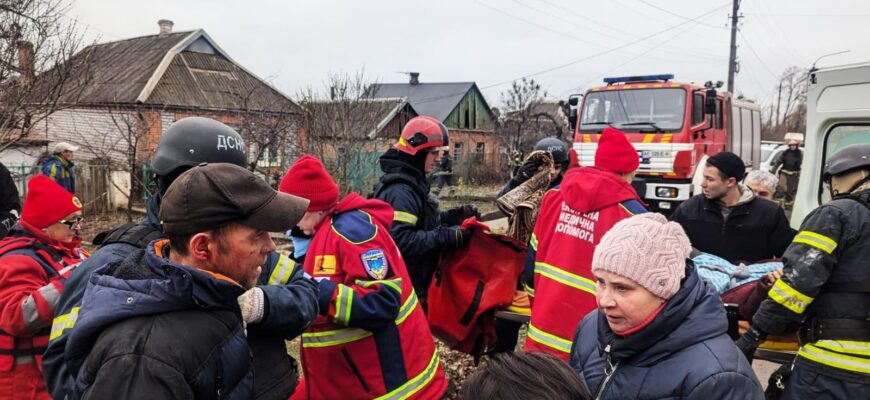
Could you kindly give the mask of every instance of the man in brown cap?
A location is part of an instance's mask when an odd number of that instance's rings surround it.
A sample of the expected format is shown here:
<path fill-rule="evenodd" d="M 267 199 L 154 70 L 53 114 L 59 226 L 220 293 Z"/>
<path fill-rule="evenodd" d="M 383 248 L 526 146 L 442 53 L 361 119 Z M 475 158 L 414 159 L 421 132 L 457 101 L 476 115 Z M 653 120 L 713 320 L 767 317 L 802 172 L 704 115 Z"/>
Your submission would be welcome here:
<path fill-rule="evenodd" d="M 232 164 L 201 164 L 178 177 L 164 195 L 159 217 L 167 239 L 154 241 L 146 249 L 135 252 L 121 262 L 107 264 L 97 269 L 91 277 L 78 313 L 76 329 L 71 332 L 66 348 L 65 359 L 72 378 L 67 384 L 67 398 L 113 399 L 118 398 L 251 398 L 253 394 L 253 377 L 243 315 L 252 310 L 241 310 L 238 298 L 255 285 L 265 259 L 276 247 L 268 233 L 284 231 L 296 225 L 307 209 L 308 200 L 277 192 L 250 171 Z M 250 306 L 263 309 L 263 303 Z"/>

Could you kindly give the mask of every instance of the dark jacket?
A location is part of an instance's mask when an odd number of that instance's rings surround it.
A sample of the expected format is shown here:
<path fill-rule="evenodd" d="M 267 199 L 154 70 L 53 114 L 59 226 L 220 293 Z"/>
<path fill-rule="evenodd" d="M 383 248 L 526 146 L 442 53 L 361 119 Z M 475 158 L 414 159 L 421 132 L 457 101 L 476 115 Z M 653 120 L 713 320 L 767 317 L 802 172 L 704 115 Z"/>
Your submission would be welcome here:
<path fill-rule="evenodd" d="M 677 293 L 669 299 L 664 308 L 650 324 L 637 333 L 624 337 L 618 336 L 611 331 L 604 315 L 598 309 L 586 316 L 579 326 L 572 346 L 570 364 L 581 376 L 596 399 L 764 399 L 762 389 L 750 365 L 726 333 L 728 324 L 723 306 L 714 287 L 699 278 L 692 264 L 687 262 L 686 274 Z"/>
<path fill-rule="evenodd" d="M 771 169 L 771 173 L 776 173 L 780 166 L 782 171 L 800 171 L 801 167 L 803 154 L 801 149 L 796 149 L 794 150 L 788 149 L 780 153 Z"/>
<path fill-rule="evenodd" d="M 6 235 L 16 223 L 20 214 L 21 207 L 20 202 L 19 193 L 10 173 L 4 164 L 0 163 L 0 238 Z"/>
<path fill-rule="evenodd" d="M 693 197 L 679 205 L 670 217 L 672 221 L 678 222 L 685 230 L 694 248 L 723 258 L 734 264 L 739 262 L 754 263 L 761 260 L 781 257 L 795 235 L 783 211 L 776 203 L 756 197 L 734 207 L 726 221 L 719 203 L 700 194 Z M 744 188 L 743 193 L 752 193 Z"/>
<path fill-rule="evenodd" d="M 263 290 L 266 303 L 262 321 L 248 327 L 248 339 L 254 358 L 254 367 L 256 371 L 255 390 L 258 399 L 287 398 L 295 387 L 296 362 L 286 352 L 285 339 L 290 340 L 300 335 L 303 330 L 309 326 L 317 315 L 317 283 L 310 279 L 302 276 L 300 263 L 283 264 L 279 254 L 273 253 L 268 256 L 257 284 Z M 54 398 L 62 398 L 65 391 L 64 383 L 69 375 L 64 358 L 64 353 L 70 333 L 76 325 L 74 310 L 80 306 L 86 285 L 94 270 L 103 265 L 120 261 L 140 248 L 136 245 L 118 241 L 103 246 L 81 265 L 66 282 L 55 316 L 66 316 L 66 325 L 56 326 L 43 359 L 43 371 L 49 391 Z M 146 218 L 139 222 L 138 229 L 159 231 L 159 199 L 156 195 L 148 203 Z"/>
<path fill-rule="evenodd" d="M 67 384 L 67 398 L 108 399 L 250 399 L 253 394 L 253 374 L 250 351 L 248 347 L 237 299 L 246 290 L 237 283 L 218 278 L 204 271 L 172 263 L 164 256 L 168 241 L 155 241 L 145 250 L 138 250 L 122 261 L 101 267 L 94 272 L 88 284 L 78 316 L 76 329 L 71 332 L 65 354 L 71 379 Z"/>
<path fill-rule="evenodd" d="M 807 215 L 792 243 L 783 256 L 784 276 L 776 282 L 753 319 L 753 327 L 761 331 L 774 334 L 784 333 L 802 319 L 806 327 L 811 328 L 815 323 L 833 320 L 863 322 L 866 328 L 870 317 L 870 293 L 836 288 L 831 285 L 863 284 L 865 288 L 870 282 L 870 202 L 870 190 L 865 190 L 855 195 L 859 200 L 843 198 L 824 204 Z M 870 384 L 870 375 L 859 369 L 850 369 L 851 365 L 870 364 L 866 343 L 870 341 L 868 336 L 847 338 L 860 329 L 847 329 L 838 333 L 822 329 L 807 337 L 795 363 L 817 373 Z M 865 342 L 858 348 L 845 347 L 832 352 L 831 341 L 850 340 L 854 343 Z"/>
<path fill-rule="evenodd" d="M 390 229 L 390 233 L 401 253 L 406 265 L 416 293 L 421 300 L 425 302 L 429 284 L 443 252 L 457 247 L 458 227 L 442 226 L 438 202 L 429 195 L 429 185 L 423 172 L 411 165 L 401 161 L 392 156 L 393 152 L 388 152 L 380 158 L 380 166 L 384 173 L 374 191 L 373 197 L 385 201 L 394 208 L 394 221 Z"/>
<path fill-rule="evenodd" d="M 75 193 L 75 185 L 76 177 L 75 164 L 71 161 L 67 161 L 56 155 L 55 155 L 45 160 L 42 166 L 42 172 L 57 183 L 66 189 L 69 193 Z"/>

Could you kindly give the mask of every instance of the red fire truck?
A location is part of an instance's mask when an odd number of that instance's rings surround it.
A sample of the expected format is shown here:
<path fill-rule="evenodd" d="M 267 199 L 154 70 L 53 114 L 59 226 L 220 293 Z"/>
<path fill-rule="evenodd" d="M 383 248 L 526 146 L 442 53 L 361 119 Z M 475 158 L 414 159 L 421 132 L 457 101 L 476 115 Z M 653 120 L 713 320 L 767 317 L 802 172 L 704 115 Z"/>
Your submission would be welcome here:
<path fill-rule="evenodd" d="M 722 84 L 708 82 L 703 86 L 690 83 L 673 82 L 673 75 L 658 75 L 604 78 L 605 86 L 591 88 L 582 96 L 573 97 L 568 101 L 573 107 L 570 118 L 575 133 L 573 146 L 580 166 L 592 166 L 599 136 L 605 127 L 611 126 L 626 132 L 638 152 L 640 165 L 634 185 L 653 211 L 668 213 L 681 202 L 700 192 L 701 175 L 707 157 L 722 151 L 731 151 L 739 155 L 749 167 L 758 167 L 760 160 L 760 108 L 755 103 L 733 99 L 730 93 L 718 89 Z"/>

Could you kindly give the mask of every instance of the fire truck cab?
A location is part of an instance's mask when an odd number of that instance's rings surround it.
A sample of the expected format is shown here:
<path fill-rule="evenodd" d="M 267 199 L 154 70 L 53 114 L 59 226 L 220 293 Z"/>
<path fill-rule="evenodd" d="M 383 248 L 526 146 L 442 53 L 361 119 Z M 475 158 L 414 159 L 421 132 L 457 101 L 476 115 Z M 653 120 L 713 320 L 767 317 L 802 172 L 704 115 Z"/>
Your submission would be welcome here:
<path fill-rule="evenodd" d="M 576 114 L 572 112 L 571 124 L 574 128 L 574 147 L 579 165 L 592 167 L 598 139 L 604 128 L 611 126 L 625 132 L 637 150 L 640 164 L 636 186 L 652 210 L 667 214 L 683 201 L 700 192 L 701 174 L 707 157 L 722 151 L 731 151 L 739 155 L 749 167 L 758 167 L 760 163 L 760 108 L 754 103 L 733 99 L 730 93 L 717 89 L 722 85 L 709 82 L 703 86 L 690 83 L 673 82 L 673 75 L 652 75 L 644 76 L 604 78 L 605 85 L 592 88 L 581 97 L 571 97 L 568 103 L 577 106 Z"/>

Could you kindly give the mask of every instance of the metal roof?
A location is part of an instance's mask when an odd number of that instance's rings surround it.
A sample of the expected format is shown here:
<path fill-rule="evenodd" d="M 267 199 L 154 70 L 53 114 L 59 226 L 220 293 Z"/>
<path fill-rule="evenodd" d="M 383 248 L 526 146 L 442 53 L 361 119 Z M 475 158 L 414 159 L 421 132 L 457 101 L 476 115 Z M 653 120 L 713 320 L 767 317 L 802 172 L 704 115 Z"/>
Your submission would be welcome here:
<path fill-rule="evenodd" d="M 454 83 L 423 83 L 413 84 L 405 83 L 373 84 L 369 89 L 369 96 L 377 98 L 390 98 L 405 97 L 414 109 L 421 115 L 427 115 L 444 121 L 468 92 L 475 86 L 475 82 L 456 82 Z"/>

